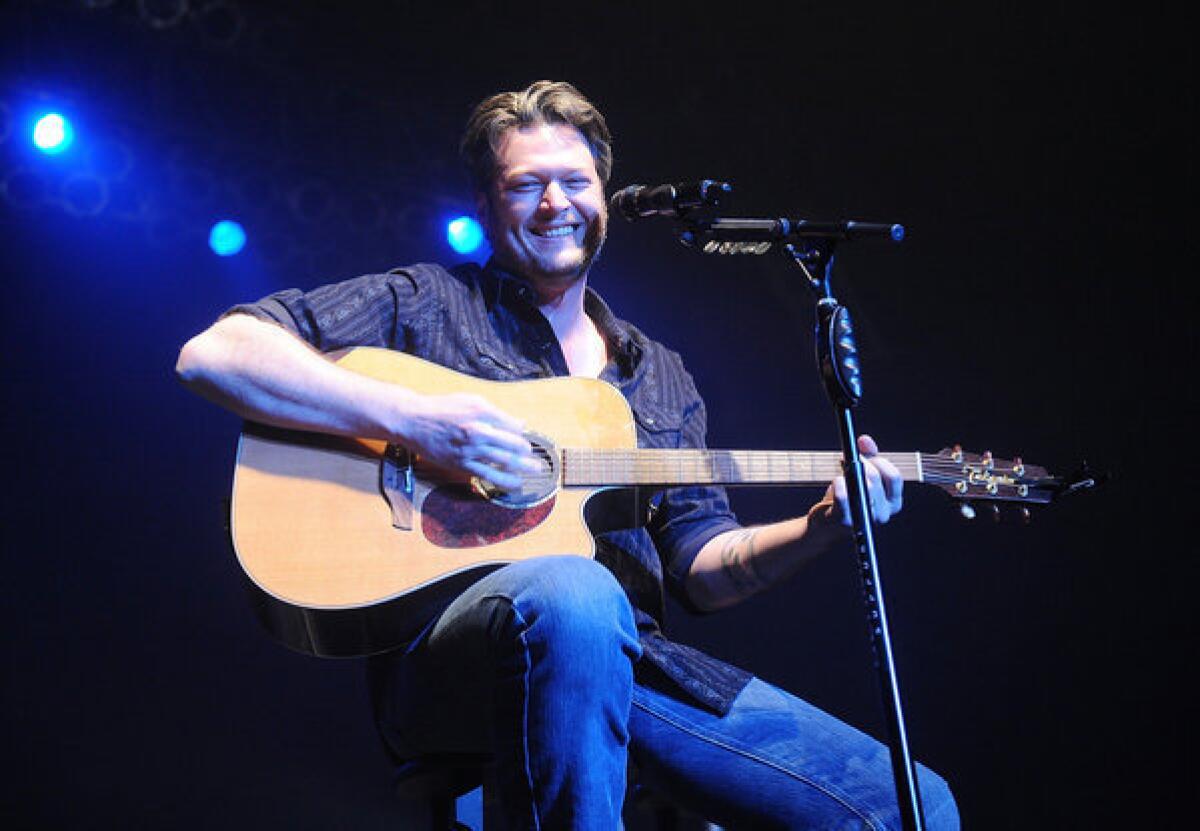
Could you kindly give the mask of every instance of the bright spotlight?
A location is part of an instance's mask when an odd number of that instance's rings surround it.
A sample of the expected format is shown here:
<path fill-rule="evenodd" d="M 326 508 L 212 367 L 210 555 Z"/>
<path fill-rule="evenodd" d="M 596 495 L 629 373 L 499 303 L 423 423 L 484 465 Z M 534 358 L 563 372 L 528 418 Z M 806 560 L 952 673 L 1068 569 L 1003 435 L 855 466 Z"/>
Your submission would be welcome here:
<path fill-rule="evenodd" d="M 214 253 L 223 257 L 235 255 L 242 250 L 246 242 L 246 234 L 243 228 L 238 222 L 231 220 L 221 220 L 213 225 L 209 235 L 209 244 Z"/>
<path fill-rule="evenodd" d="M 459 254 L 469 254 L 479 248 L 483 241 L 484 236 L 482 228 L 475 219 L 465 216 L 461 216 L 448 223 L 447 230 L 447 239 L 451 247 Z"/>
<path fill-rule="evenodd" d="M 73 130 L 69 121 L 58 113 L 50 113 L 39 118 L 35 124 L 32 135 L 33 143 L 38 149 L 47 154 L 55 154 L 63 152 L 71 143 L 73 139 Z"/>

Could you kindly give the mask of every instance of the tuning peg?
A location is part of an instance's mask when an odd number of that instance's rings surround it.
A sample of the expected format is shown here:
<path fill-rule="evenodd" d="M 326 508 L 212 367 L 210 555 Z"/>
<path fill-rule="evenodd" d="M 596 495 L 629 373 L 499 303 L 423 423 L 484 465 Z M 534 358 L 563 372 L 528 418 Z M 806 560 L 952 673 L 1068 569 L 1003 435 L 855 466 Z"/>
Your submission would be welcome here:
<path fill-rule="evenodd" d="M 991 517 L 994 522 L 999 522 L 1001 518 L 1000 506 L 995 503 L 989 503 L 987 506 Z"/>
<path fill-rule="evenodd" d="M 959 511 L 963 518 L 970 521 L 976 517 L 976 512 L 973 506 L 968 502 L 964 502 L 959 505 Z"/>
<path fill-rule="evenodd" d="M 1012 472 L 1017 476 L 1023 476 L 1025 472 L 1025 467 L 1022 458 L 1019 456 L 1015 456 L 1012 462 Z"/>
<path fill-rule="evenodd" d="M 994 460 L 992 452 L 990 450 L 984 452 L 981 457 L 980 463 L 985 470 L 991 470 L 994 465 Z"/>
<path fill-rule="evenodd" d="M 1023 525 L 1027 525 L 1030 524 L 1032 518 L 1030 510 L 1027 506 L 1021 505 L 1018 510 L 1018 515 Z"/>

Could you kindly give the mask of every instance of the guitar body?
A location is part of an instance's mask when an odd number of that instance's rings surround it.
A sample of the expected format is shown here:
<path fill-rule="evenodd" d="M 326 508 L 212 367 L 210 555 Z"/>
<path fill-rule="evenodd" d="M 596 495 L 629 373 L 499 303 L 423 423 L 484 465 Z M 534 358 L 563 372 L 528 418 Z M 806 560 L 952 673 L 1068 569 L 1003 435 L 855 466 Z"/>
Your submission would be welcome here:
<path fill-rule="evenodd" d="M 384 443 L 249 425 L 240 437 L 230 517 L 232 545 L 248 579 L 260 620 L 287 646 L 312 654 L 333 657 L 371 654 L 393 648 L 414 638 L 424 623 L 471 583 L 504 564 L 546 554 L 594 555 L 594 542 L 584 516 L 586 503 L 601 488 L 556 486 L 535 504 L 510 506 L 479 496 L 464 483 L 447 482 L 415 465 L 410 479 Z M 360 348 L 345 352 L 335 361 L 346 369 L 427 394 L 476 393 L 525 422 L 526 428 L 559 446 L 604 449 L 636 448 L 636 428 L 627 402 L 613 386 L 593 379 L 559 378 L 503 383 L 476 379 L 400 353 L 382 349 Z M 397 477 L 410 484 L 397 492 Z"/>

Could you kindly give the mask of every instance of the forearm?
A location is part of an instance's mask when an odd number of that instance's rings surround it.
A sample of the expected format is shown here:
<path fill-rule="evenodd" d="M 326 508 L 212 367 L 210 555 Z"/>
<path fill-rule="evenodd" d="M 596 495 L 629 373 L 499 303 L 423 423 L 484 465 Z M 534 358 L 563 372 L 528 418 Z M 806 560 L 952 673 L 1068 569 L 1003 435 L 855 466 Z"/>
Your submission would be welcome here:
<path fill-rule="evenodd" d="M 246 315 L 230 315 L 184 344 L 175 369 L 182 383 L 196 393 L 245 418 L 276 426 L 395 441 L 408 395 L 402 388 L 339 368 L 285 329 Z"/>
<path fill-rule="evenodd" d="M 786 579 L 821 552 L 848 539 L 850 525 L 849 496 L 845 477 L 839 476 L 830 484 L 821 500 L 812 506 L 805 516 L 765 526 L 728 531 L 717 535 L 702 548 L 693 562 L 685 582 L 685 589 L 692 600 L 702 608 L 713 610 L 728 606 Z M 879 454 L 878 446 L 870 436 L 862 435 L 856 439 L 862 460 L 867 502 L 872 522 L 884 523 L 901 510 L 904 480 L 896 466 Z"/>
<path fill-rule="evenodd" d="M 821 553 L 846 537 L 846 528 L 825 518 L 825 504 L 819 503 L 807 515 L 767 525 L 736 529 L 719 534 L 703 546 L 693 562 L 686 581 L 686 591 L 693 602 L 702 609 L 715 610 L 732 605 L 788 578 Z"/>

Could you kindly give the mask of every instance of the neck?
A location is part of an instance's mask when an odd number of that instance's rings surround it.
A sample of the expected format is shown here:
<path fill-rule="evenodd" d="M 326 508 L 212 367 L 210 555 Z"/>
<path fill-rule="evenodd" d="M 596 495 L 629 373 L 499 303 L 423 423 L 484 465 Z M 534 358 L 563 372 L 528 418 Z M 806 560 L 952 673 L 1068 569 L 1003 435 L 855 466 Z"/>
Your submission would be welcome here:
<path fill-rule="evenodd" d="M 539 309 L 549 323 L 558 340 L 571 375 L 593 377 L 598 377 L 607 362 L 607 352 L 606 345 L 595 324 L 586 313 L 584 302 L 586 291 L 586 277 L 580 277 L 560 292 L 550 297 L 543 296 Z"/>
<path fill-rule="evenodd" d="M 586 274 L 576 279 L 564 287 L 550 287 L 534 284 L 539 296 L 539 309 L 550 323 L 552 328 L 561 341 L 579 331 L 580 327 L 591 326 L 583 307 L 586 290 Z"/>
<path fill-rule="evenodd" d="M 566 448 L 562 451 L 564 483 L 568 485 L 668 487 L 693 484 L 824 486 L 842 472 L 842 456 L 839 451 L 675 450 L 609 448 Z M 896 466 L 906 481 L 941 481 L 950 476 L 953 482 L 962 476 L 958 464 L 951 466 L 937 456 L 927 457 L 919 453 L 886 453 L 881 455 Z M 926 467 L 933 475 L 927 476 Z"/>

